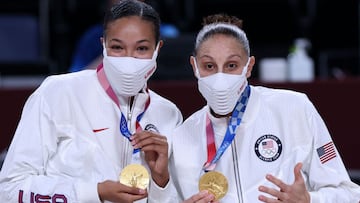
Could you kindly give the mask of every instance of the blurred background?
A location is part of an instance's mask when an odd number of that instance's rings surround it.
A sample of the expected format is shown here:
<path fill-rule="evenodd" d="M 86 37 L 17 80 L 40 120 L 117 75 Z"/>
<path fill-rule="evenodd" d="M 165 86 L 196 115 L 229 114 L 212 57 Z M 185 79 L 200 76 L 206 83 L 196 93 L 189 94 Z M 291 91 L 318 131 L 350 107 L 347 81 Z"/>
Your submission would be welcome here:
<path fill-rule="evenodd" d="M 307 38 L 310 43 L 306 50 L 313 60 L 316 78 L 333 78 L 358 76 L 360 72 L 359 57 L 359 1 L 352 0 L 341 2 L 333 0 L 198 0 L 150 0 L 146 2 L 157 8 L 164 24 L 162 33 L 165 44 L 159 58 L 159 69 L 154 79 L 162 80 L 175 79 L 187 79 L 192 78 L 192 73 L 189 67 L 188 58 L 192 51 L 195 34 L 199 29 L 202 19 L 205 15 L 223 12 L 236 16 L 244 20 L 244 29 L 250 41 L 252 55 L 256 56 L 257 62 L 252 78 L 258 78 L 259 65 L 262 58 L 277 57 L 286 58 L 296 38 Z M 68 72 L 71 65 L 76 47 L 83 34 L 92 26 L 102 23 L 103 16 L 108 0 L 2 0 L 0 4 L 0 76 L 15 75 L 44 75 Z"/>

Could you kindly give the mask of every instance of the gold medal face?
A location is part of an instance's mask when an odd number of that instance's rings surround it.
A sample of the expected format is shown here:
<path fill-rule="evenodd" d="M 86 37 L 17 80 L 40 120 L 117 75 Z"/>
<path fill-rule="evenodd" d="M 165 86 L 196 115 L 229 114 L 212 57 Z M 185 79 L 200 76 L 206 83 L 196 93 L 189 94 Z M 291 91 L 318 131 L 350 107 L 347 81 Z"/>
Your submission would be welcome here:
<path fill-rule="evenodd" d="M 201 177 L 199 181 L 199 191 L 207 190 L 208 191 L 214 195 L 216 200 L 218 200 L 225 196 L 228 190 L 228 183 L 226 177 L 222 174 L 218 172 L 214 171 L 211 171 L 206 173 L 202 176 Z"/>
<path fill-rule="evenodd" d="M 146 189 L 149 183 L 149 174 L 146 168 L 143 166 L 139 164 L 131 164 L 127 166 L 121 171 L 119 179 L 122 184 L 132 187 L 134 187 L 142 189 Z"/>

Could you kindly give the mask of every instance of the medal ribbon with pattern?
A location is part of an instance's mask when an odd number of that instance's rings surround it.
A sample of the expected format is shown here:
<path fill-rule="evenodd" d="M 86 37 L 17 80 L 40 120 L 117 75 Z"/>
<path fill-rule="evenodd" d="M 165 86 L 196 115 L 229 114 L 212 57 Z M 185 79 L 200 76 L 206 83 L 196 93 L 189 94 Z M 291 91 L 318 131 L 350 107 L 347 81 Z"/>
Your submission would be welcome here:
<path fill-rule="evenodd" d="M 120 110 L 120 103 L 115 93 L 107 79 L 103 68 L 103 64 L 100 64 L 97 68 L 97 76 L 101 85 L 110 98 L 112 99 L 119 108 Z M 132 135 L 128 128 L 126 119 L 123 113 L 121 112 L 120 130 L 121 134 L 125 137 L 130 141 L 130 136 Z M 139 114 L 136 118 L 136 130 L 137 132 L 142 130 L 142 128 L 139 122 L 144 114 L 150 103 L 150 98 L 149 96 L 145 104 L 143 112 Z M 134 149 L 133 154 L 135 154 L 140 151 L 139 147 L 138 149 Z M 148 89 L 146 88 L 147 93 L 148 93 Z"/>
<path fill-rule="evenodd" d="M 207 160 L 204 164 L 203 168 L 205 172 L 214 170 L 216 163 L 221 157 L 227 148 L 229 146 L 230 146 L 236 134 L 236 131 L 241 122 L 243 115 L 245 111 L 249 96 L 250 96 L 250 87 L 251 86 L 247 85 L 239 100 L 238 100 L 229 122 L 227 130 L 224 138 L 218 150 L 216 150 L 215 144 L 214 131 L 209 117 L 207 114 L 206 121 L 206 126 L 207 148 Z"/>

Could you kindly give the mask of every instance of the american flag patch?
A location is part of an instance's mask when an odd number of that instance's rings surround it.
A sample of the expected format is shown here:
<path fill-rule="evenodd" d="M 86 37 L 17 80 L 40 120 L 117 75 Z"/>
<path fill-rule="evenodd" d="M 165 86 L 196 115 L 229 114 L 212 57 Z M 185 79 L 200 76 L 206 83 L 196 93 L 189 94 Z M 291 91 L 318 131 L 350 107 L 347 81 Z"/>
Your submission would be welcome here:
<path fill-rule="evenodd" d="M 263 149 L 266 149 L 273 148 L 273 141 L 271 140 L 267 140 L 269 141 L 263 141 L 262 144 Z"/>
<path fill-rule="evenodd" d="M 322 164 L 323 164 L 337 156 L 336 155 L 335 148 L 333 142 L 330 142 L 318 148 L 317 151 L 319 157 Z"/>

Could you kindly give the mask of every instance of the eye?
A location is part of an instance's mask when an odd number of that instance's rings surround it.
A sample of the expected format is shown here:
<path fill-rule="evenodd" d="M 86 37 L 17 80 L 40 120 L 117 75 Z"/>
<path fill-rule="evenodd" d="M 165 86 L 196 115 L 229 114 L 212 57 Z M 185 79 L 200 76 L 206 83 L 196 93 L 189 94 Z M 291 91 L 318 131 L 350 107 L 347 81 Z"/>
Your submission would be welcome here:
<path fill-rule="evenodd" d="M 236 63 L 229 63 L 227 67 L 230 69 L 236 69 L 238 67 Z"/>
<path fill-rule="evenodd" d="M 111 49 L 115 51 L 118 51 L 123 49 L 123 47 L 119 45 L 111 45 L 110 48 Z"/>
<path fill-rule="evenodd" d="M 217 71 L 217 69 L 216 64 L 209 62 L 202 62 L 200 65 L 199 69 L 200 73 L 200 75 L 204 76 L 216 73 Z"/>
<path fill-rule="evenodd" d="M 204 63 L 204 66 L 206 70 L 213 70 L 215 68 L 214 64 L 210 63 L 206 63 L 205 65 Z"/>
<path fill-rule="evenodd" d="M 146 52 L 150 49 L 149 48 L 148 46 L 139 46 L 138 48 L 137 46 L 137 51 L 142 52 Z"/>
<path fill-rule="evenodd" d="M 229 62 L 225 64 L 224 68 L 224 72 L 229 73 L 231 73 L 239 71 L 241 68 L 241 66 L 239 64 L 241 63 L 237 62 Z"/>

